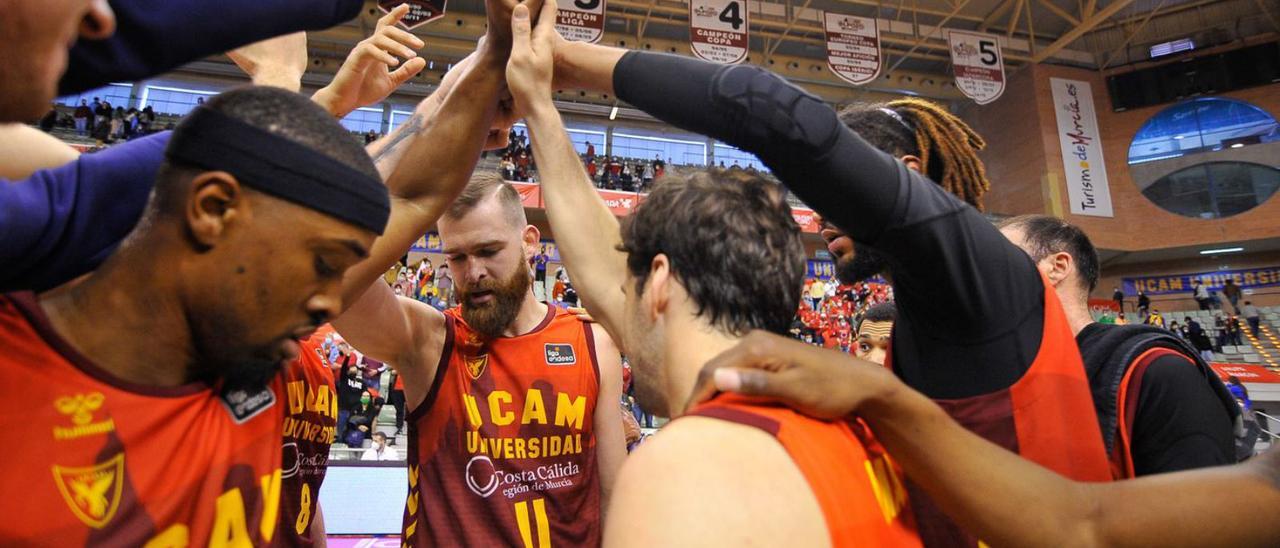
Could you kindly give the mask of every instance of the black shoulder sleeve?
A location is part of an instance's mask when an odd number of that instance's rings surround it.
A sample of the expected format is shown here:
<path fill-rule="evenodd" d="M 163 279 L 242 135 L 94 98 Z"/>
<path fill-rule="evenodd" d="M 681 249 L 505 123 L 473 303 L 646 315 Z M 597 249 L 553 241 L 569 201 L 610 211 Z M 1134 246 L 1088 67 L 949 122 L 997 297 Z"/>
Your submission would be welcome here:
<path fill-rule="evenodd" d="M 1138 476 L 1234 463 L 1234 441 L 1231 417 L 1197 366 L 1184 356 L 1164 355 L 1154 360 L 1147 368 L 1142 377 L 1137 411 L 1132 426 L 1131 451 Z"/>

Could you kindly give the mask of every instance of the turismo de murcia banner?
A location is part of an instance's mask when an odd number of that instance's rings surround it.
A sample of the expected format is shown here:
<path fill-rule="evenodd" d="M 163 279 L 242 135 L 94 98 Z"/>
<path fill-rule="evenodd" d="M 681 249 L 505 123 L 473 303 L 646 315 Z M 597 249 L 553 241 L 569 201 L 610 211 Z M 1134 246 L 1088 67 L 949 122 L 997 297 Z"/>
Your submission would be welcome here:
<path fill-rule="evenodd" d="M 1243 289 L 1268 287 L 1280 285 L 1280 267 L 1259 268 L 1173 275 L 1130 278 L 1123 278 L 1123 291 L 1128 295 L 1135 295 L 1140 289 L 1149 295 L 1154 295 L 1192 292 L 1193 282 L 1198 279 L 1204 283 L 1209 290 L 1220 292 L 1226 281 L 1230 279 Z"/>
<path fill-rule="evenodd" d="M 1094 105 L 1089 84 L 1081 81 L 1056 78 L 1051 78 L 1052 95 L 1056 113 L 1058 136 L 1060 143 L 1072 214 L 1105 217 L 1114 217 Z"/>

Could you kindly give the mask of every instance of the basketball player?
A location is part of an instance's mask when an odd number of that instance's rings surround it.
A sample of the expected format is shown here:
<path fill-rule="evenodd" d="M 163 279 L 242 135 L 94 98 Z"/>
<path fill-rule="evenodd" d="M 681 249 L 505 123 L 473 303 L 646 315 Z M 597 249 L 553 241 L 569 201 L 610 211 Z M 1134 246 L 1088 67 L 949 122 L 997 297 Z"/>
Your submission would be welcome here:
<path fill-rule="evenodd" d="M 298 355 L 298 340 L 339 310 L 342 274 L 365 255 L 390 212 L 387 192 L 368 156 L 326 112 L 299 95 L 271 88 L 246 88 L 223 93 L 187 116 L 175 132 L 142 222 L 100 269 L 79 283 L 39 296 L 23 292 L 0 297 L 0 333 L 7 400 L 30 402 L 0 419 L 18 441 L 0 484 L 5 493 L 22 493 L 3 502 L 0 543 L 77 545 L 111 543 L 131 545 L 264 544 L 275 536 L 281 477 L 280 443 L 285 394 L 281 366 Z"/>
<path fill-rule="evenodd" d="M 621 358 L 607 334 L 566 311 L 536 301 L 527 261 L 537 252 L 540 238 L 537 228 L 527 223 L 518 192 L 492 173 L 478 173 L 437 224 L 458 293 L 459 307 L 442 313 L 411 298 L 396 298 L 388 286 L 376 284 L 334 325 L 347 341 L 367 355 L 392 364 L 403 380 L 408 409 L 410 490 L 404 518 L 403 541 L 418 546 L 502 544 L 514 546 L 593 545 L 600 542 L 603 505 L 625 453 L 619 406 L 621 391 Z"/>
<path fill-rule="evenodd" d="M 860 320 L 856 329 L 857 337 L 855 343 L 854 356 L 883 366 L 890 347 L 890 337 L 896 316 L 896 308 L 892 302 L 886 302 L 871 306 Z"/>
<path fill-rule="evenodd" d="M 564 261 L 591 314 L 620 339 L 633 366 L 638 400 L 647 412 L 676 418 L 631 455 L 623 466 L 610 506 L 605 541 L 609 546 L 794 545 L 800 546 L 851 545 L 919 546 L 897 472 L 862 425 L 814 420 L 785 408 L 731 396 L 711 402 L 682 417 L 682 406 L 701 365 L 753 328 L 785 333 L 796 311 L 804 270 L 804 256 L 798 228 L 776 185 L 746 172 L 703 172 L 660 182 L 622 228 L 591 184 L 551 100 L 554 6 L 548 3 L 534 31 L 524 6 L 517 7 L 512 20 L 515 40 L 506 76 L 518 106 L 525 113 L 551 223 Z"/>
<path fill-rule="evenodd" d="M 854 241 L 884 254 L 899 311 L 886 363 L 911 386 L 940 401 L 962 424 L 1037 462 L 1075 479 L 1103 481 L 1111 476 L 1098 425 L 1078 418 L 1093 415 L 1093 405 L 1079 354 L 1058 298 L 1025 253 L 1010 243 L 976 210 L 987 183 L 975 151 L 983 146 L 979 137 L 940 107 L 914 100 L 858 108 L 841 116 L 817 98 L 761 68 L 744 65 L 726 66 L 675 56 L 559 41 L 556 47 L 558 85 L 602 89 L 674 126 L 711 136 L 758 156 L 786 186 L 829 222 L 847 232 L 848 238 L 831 238 L 829 246 L 840 262 L 848 262 Z M 926 543 L 976 542 L 946 520 L 923 496 L 912 498 Z M 872 144 L 847 126 L 864 122 L 891 138 Z"/>
<path fill-rule="evenodd" d="M 885 370 L 842 355 L 758 331 L 708 363 L 704 370 L 720 389 L 753 396 L 785 400 L 813 416 L 835 418 L 854 414 L 867 422 L 911 479 L 925 488 L 948 514 L 991 546 L 1276 546 L 1280 539 L 1280 451 L 1273 450 L 1241 464 L 1106 483 L 1074 482 L 1006 450 L 964 429 L 933 401 L 909 388 Z"/>

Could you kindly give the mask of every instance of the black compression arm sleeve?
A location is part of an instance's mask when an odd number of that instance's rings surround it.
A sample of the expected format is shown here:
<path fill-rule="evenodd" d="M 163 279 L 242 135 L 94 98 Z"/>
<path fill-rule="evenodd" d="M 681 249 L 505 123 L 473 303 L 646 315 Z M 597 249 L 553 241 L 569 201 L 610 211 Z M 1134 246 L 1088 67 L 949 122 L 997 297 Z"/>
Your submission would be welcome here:
<path fill-rule="evenodd" d="M 849 204 L 856 197 L 859 208 L 827 207 L 818 212 L 859 241 L 872 245 L 879 230 L 892 214 L 897 194 L 900 165 L 891 157 L 874 148 L 841 124 L 835 113 L 819 99 L 762 69 L 746 65 L 718 65 L 679 56 L 631 51 L 620 60 L 614 71 L 614 88 L 619 98 L 666 122 L 686 130 L 715 138 L 757 155 L 788 188 L 807 204 Z M 859 172 L 857 179 L 846 175 Z"/>
<path fill-rule="evenodd" d="M 1044 287 L 1034 264 L 1025 253 L 1011 244 L 980 214 L 888 154 L 879 151 L 842 124 L 834 111 L 819 99 L 763 69 L 746 65 L 722 66 L 679 56 L 629 51 L 614 69 L 613 84 L 619 98 L 670 124 L 720 140 L 756 155 L 793 193 L 858 242 L 877 248 L 890 259 L 899 313 L 894 340 L 894 367 L 910 385 L 934 397 L 965 397 L 1003 388 L 1017 380 L 1034 359 L 1042 337 Z"/>

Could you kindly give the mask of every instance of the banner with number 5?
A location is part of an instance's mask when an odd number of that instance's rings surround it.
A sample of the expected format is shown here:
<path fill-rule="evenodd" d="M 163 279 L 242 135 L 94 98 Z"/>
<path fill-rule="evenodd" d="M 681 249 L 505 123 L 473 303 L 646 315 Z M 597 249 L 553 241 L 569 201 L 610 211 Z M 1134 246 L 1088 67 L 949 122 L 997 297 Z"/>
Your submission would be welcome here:
<path fill-rule="evenodd" d="M 994 101 L 1001 96 L 1006 86 L 1006 81 L 1002 54 L 998 37 L 994 35 L 951 30 L 949 34 L 949 43 L 957 87 L 967 96 L 979 104 L 986 104 Z"/>
<path fill-rule="evenodd" d="M 692 51 L 699 58 L 716 63 L 735 64 L 746 60 L 749 42 L 748 31 L 749 24 L 746 0 L 690 0 L 690 37 Z"/>
<path fill-rule="evenodd" d="M 598 42 L 603 37 L 605 22 L 605 0 L 557 0 L 557 16 L 556 29 L 566 40 L 593 43 Z"/>

